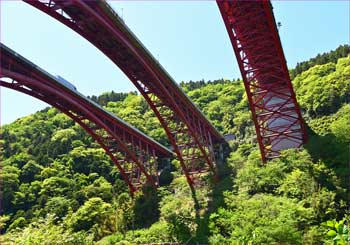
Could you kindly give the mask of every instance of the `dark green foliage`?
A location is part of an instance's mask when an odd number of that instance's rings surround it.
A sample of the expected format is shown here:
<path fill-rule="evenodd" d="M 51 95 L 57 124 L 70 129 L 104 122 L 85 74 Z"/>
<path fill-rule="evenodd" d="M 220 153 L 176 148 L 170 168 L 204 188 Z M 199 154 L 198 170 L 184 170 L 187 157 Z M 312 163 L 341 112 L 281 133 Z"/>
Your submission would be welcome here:
<path fill-rule="evenodd" d="M 21 176 L 20 175 L 21 182 L 30 182 L 34 181 L 38 174 L 42 171 L 43 167 L 32 160 L 29 160 L 23 167 L 22 169 Z"/>
<path fill-rule="evenodd" d="M 159 216 L 158 202 L 159 202 L 157 194 L 155 189 L 150 186 L 146 186 L 142 188 L 144 189 L 142 191 L 142 195 L 138 195 L 135 197 L 134 210 L 134 221 L 136 225 L 137 228 L 149 227 L 151 224 L 158 220 Z"/>
<path fill-rule="evenodd" d="M 55 196 L 51 198 L 50 198 L 45 205 L 45 206 L 44 210 L 46 214 L 54 213 L 58 218 L 63 218 L 67 215 L 69 210 L 73 206 L 73 200 L 70 200 L 65 198 L 61 196 Z"/>
<path fill-rule="evenodd" d="M 94 101 L 103 106 L 106 106 L 108 102 L 114 102 L 123 101 L 128 95 L 128 93 L 117 93 L 112 90 L 111 92 L 106 92 L 101 95 L 97 96 L 93 95 L 91 97 L 89 96 L 87 97 Z M 132 93 L 137 94 L 137 92 L 134 92 Z"/>
<path fill-rule="evenodd" d="M 14 200 L 15 195 L 16 191 L 18 191 L 20 183 L 19 178 L 20 171 L 17 167 L 13 166 L 6 166 L 1 169 L 1 171 L 0 176 L 2 188 L 1 187 L 2 193 L 2 197 L 3 209 L 8 211 L 4 213 L 7 214 L 13 211 L 15 211 L 13 207 L 12 203 Z"/>
<path fill-rule="evenodd" d="M 293 79 L 298 75 L 312 67 L 316 65 L 321 65 L 329 63 L 336 63 L 339 58 L 342 58 L 348 56 L 350 52 L 350 46 L 346 44 L 344 45 L 340 45 L 336 50 L 321 54 L 318 54 L 315 58 L 311 58 L 309 61 L 305 61 L 297 64 L 295 68 L 290 70 L 290 74 L 292 80 Z"/>
<path fill-rule="evenodd" d="M 189 82 L 183 82 L 185 81 L 180 82 L 180 85 L 182 89 L 186 92 L 201 88 L 207 86 L 205 85 L 214 84 L 212 85 L 221 84 L 229 83 L 232 81 L 228 80 L 220 79 L 212 81 L 207 81 L 207 82 L 203 79 L 199 81 L 194 81 L 190 80 Z M 234 78 L 233 81 L 235 81 Z"/>
<path fill-rule="evenodd" d="M 170 169 L 166 169 L 162 171 L 159 176 L 159 182 L 160 186 L 168 185 L 172 182 L 173 178 L 173 174 L 171 173 Z"/>

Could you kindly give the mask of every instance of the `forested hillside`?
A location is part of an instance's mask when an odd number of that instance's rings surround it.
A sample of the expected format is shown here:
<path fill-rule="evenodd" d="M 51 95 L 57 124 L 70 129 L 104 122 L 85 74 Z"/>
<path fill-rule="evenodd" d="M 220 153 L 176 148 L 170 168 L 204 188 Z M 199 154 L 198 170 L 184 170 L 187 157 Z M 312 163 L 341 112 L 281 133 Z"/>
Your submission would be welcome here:
<path fill-rule="evenodd" d="M 34 114 L 18 119 L 14 122 L 1 128 L 1 166 L 2 204 L 3 212 L 0 217 L 0 243 L 38 244 L 43 243 L 99 243 L 103 244 L 124 243 L 205 243 L 222 244 L 251 243 L 350 243 L 350 236 L 348 224 L 350 217 L 350 148 L 350 57 L 340 52 L 335 60 L 333 52 L 321 55 L 326 62 L 315 62 L 316 58 L 306 62 L 308 67 L 292 69 L 294 88 L 308 128 L 309 139 L 304 149 L 284 151 L 281 157 L 265 164 L 261 162 L 250 112 L 242 81 L 221 79 L 215 81 L 181 82 L 182 88 L 217 128 L 222 134 L 233 133 L 237 139 L 230 143 L 230 151 L 225 163 L 219 165 L 220 181 L 214 184 L 209 176 L 202 175 L 202 185 L 196 189 L 196 197 L 192 195 L 175 159 L 170 168 L 163 169 L 160 179 L 161 187 L 156 191 L 147 187 L 132 199 L 117 170 L 102 149 L 88 135 L 82 128 L 56 109 L 48 108 Z M 168 141 L 158 121 L 143 98 L 135 92 L 125 93 L 110 92 L 90 97 L 115 114 L 163 144 L 168 146 Z"/>

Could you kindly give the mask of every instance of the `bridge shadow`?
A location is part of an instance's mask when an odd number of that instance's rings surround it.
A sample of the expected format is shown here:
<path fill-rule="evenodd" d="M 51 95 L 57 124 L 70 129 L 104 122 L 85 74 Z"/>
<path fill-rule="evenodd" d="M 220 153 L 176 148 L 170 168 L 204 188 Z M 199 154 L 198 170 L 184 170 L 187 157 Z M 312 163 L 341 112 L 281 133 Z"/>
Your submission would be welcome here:
<path fill-rule="evenodd" d="M 132 229 L 136 229 L 149 228 L 152 224 L 158 220 L 160 216 L 159 205 L 160 200 L 156 190 L 151 185 L 147 185 L 142 188 L 142 193 L 134 197 L 134 204 L 133 208 L 134 216 L 133 225 Z"/>
<path fill-rule="evenodd" d="M 308 151 L 312 158 L 314 162 L 321 161 L 325 163 L 328 168 L 334 169 L 337 175 L 339 174 L 339 177 L 344 176 L 344 174 L 349 174 L 349 161 L 350 163 L 349 155 L 350 151 L 349 144 L 345 142 L 340 141 L 334 134 L 330 133 L 324 135 L 320 135 L 315 132 L 310 128 L 308 126 L 307 130 L 309 138 L 307 143 L 303 147 Z"/>
<path fill-rule="evenodd" d="M 341 198 L 350 202 L 350 195 L 348 194 L 350 191 L 350 144 L 345 142 L 340 141 L 334 134 L 330 133 L 324 135 L 320 135 L 313 131 L 311 128 L 307 127 L 307 132 L 309 137 L 308 142 L 303 146 L 308 152 L 311 156 L 314 162 L 322 161 L 328 168 L 334 170 L 334 172 L 340 181 L 342 187 L 348 190 L 341 194 Z M 322 176 L 320 177 L 325 180 L 321 181 L 326 185 L 328 189 L 332 190 L 336 190 L 336 186 L 330 181 L 327 182 L 328 176 Z"/>
<path fill-rule="evenodd" d="M 231 168 L 227 164 L 226 160 L 227 156 L 226 156 L 223 162 L 217 165 L 218 171 L 218 180 L 212 182 L 212 176 L 208 176 L 208 182 L 210 186 L 209 200 L 207 204 L 207 207 L 204 211 L 199 203 L 195 191 L 191 193 L 195 203 L 197 228 L 194 238 L 193 236 L 187 243 L 198 244 L 209 244 L 210 229 L 209 228 L 210 215 L 218 210 L 218 208 L 224 206 L 224 191 L 232 191 L 233 185 L 233 180 L 232 176 L 233 172 Z"/>

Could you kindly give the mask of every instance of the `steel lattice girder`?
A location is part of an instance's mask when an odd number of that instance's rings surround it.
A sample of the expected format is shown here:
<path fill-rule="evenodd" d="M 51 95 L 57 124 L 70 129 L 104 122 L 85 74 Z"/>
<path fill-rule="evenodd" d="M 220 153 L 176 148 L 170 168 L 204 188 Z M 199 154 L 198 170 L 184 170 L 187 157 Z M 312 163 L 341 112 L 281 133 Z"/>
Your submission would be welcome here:
<path fill-rule="evenodd" d="M 192 186 L 194 177 L 192 173 L 203 171 L 206 167 L 215 173 L 216 171 L 213 144 L 223 142 L 223 138 L 220 134 L 184 93 L 170 76 L 154 58 L 105 1 L 65 1 L 61 0 L 51 1 L 38 1 L 24 0 L 29 4 L 37 8 L 63 23 L 84 37 L 99 49 L 115 63 L 129 78 L 147 101 L 159 120 L 167 135 L 175 153 L 176 153 L 188 182 Z"/>
<path fill-rule="evenodd" d="M 41 100 L 55 107 L 70 117 L 87 131 L 101 146 L 117 167 L 129 187 L 131 193 L 135 192 L 137 189 L 147 182 L 155 187 L 158 185 L 158 181 L 157 158 L 171 158 L 172 152 L 155 141 L 129 125 L 107 111 L 78 92 L 63 86 L 52 76 L 5 46 L 1 44 L 1 58 L 0 85 L 9 88 L 13 89 L 32 96 Z"/>
<path fill-rule="evenodd" d="M 281 150 L 289 148 L 296 148 L 301 146 L 306 140 L 306 132 L 304 124 L 291 82 L 273 14 L 270 1 L 225 1 L 217 0 L 218 5 L 231 41 L 239 66 L 243 79 L 255 127 L 263 161 L 278 157 Z"/>

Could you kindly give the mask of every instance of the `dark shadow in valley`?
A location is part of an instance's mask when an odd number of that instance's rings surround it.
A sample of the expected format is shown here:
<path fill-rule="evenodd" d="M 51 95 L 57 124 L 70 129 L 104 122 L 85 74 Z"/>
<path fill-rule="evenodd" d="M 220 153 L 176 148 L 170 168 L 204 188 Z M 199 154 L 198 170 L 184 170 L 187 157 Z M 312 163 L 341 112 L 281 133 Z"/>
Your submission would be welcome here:
<path fill-rule="evenodd" d="M 227 165 L 226 159 L 229 154 L 228 150 L 223 160 L 222 159 L 217 165 L 217 179 L 210 184 L 210 188 L 209 199 L 208 204 L 206 209 L 200 213 L 200 205 L 197 199 L 196 208 L 196 218 L 197 228 L 195 236 L 189 240 L 189 243 L 204 244 L 210 244 L 208 239 L 210 235 L 209 225 L 210 219 L 211 214 L 216 212 L 220 207 L 224 206 L 224 191 L 232 191 L 233 185 L 233 180 L 232 176 L 234 171 Z"/>
<path fill-rule="evenodd" d="M 310 128 L 308 126 L 307 130 L 308 136 L 308 142 L 303 146 L 309 153 L 313 159 L 314 162 L 323 161 L 328 168 L 334 170 L 335 174 L 341 180 L 341 185 L 346 191 L 340 194 L 342 199 L 347 201 L 350 205 L 350 144 L 345 142 L 340 141 L 335 135 L 330 133 L 326 135 L 319 135 Z M 326 181 L 330 176 L 319 176 L 324 180 L 320 180 L 320 182 L 325 183 L 328 189 L 336 191 L 336 187 L 332 183 L 332 181 Z"/>

